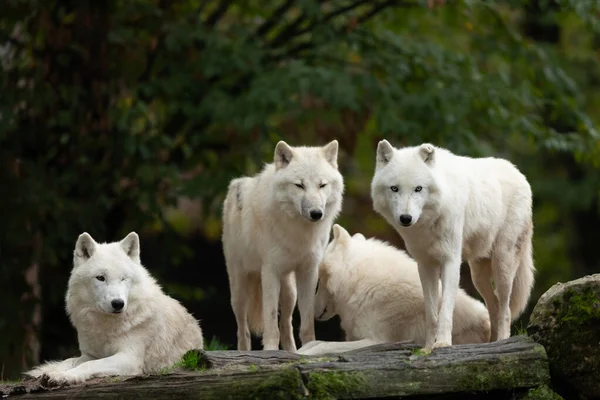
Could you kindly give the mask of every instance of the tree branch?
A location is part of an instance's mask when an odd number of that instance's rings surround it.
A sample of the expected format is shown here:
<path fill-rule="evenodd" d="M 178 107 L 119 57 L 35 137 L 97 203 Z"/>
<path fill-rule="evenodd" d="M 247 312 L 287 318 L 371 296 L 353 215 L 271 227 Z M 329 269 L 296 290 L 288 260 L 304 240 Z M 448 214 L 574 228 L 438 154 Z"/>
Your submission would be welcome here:
<path fill-rule="evenodd" d="M 280 46 L 288 41 L 288 40 L 296 35 L 295 33 L 297 29 L 306 19 L 306 13 L 302 12 L 300 15 L 274 38 L 270 45 L 271 48 L 275 48 Z"/>
<path fill-rule="evenodd" d="M 324 19 L 318 22 L 320 23 L 327 22 L 336 17 L 354 9 L 364 4 L 371 3 L 371 0 L 358 0 L 346 6 L 340 8 L 325 15 Z M 292 37 L 301 35 L 310 31 L 319 23 L 312 23 L 311 25 L 306 28 L 296 32 Z"/>
<path fill-rule="evenodd" d="M 207 19 L 205 23 L 208 27 L 213 28 L 216 24 L 223 16 L 225 14 L 231 3 L 231 0 L 222 0 L 215 10 Z"/>
<path fill-rule="evenodd" d="M 274 11 L 270 18 L 266 21 L 259 27 L 255 33 L 256 37 L 262 37 L 279 22 L 281 18 L 292 6 L 295 2 L 295 0 L 288 0 Z"/>

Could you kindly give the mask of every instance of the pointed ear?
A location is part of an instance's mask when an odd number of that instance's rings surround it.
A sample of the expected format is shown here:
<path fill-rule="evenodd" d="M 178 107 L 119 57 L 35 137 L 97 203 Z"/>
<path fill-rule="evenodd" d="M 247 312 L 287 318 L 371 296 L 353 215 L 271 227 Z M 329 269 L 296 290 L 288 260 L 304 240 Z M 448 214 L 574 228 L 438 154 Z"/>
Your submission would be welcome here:
<path fill-rule="evenodd" d="M 333 167 L 337 169 L 338 167 L 337 158 L 338 160 L 338 153 L 339 145 L 337 140 L 332 141 L 322 148 L 324 155 L 326 159 Z"/>
<path fill-rule="evenodd" d="M 274 162 L 277 170 L 286 167 L 291 161 L 293 157 L 293 151 L 291 147 L 287 143 L 283 141 L 279 141 L 275 147 L 274 158 Z"/>
<path fill-rule="evenodd" d="M 94 240 L 87 232 L 83 232 L 85 233 L 80 234 L 76 242 L 74 253 L 74 266 L 76 267 L 82 264 L 90 258 L 95 252 L 97 243 Z"/>
<path fill-rule="evenodd" d="M 432 144 L 426 143 L 423 144 L 419 146 L 419 155 L 423 161 L 427 164 L 432 165 L 435 159 L 435 148 Z"/>
<path fill-rule="evenodd" d="M 344 243 L 351 238 L 350 237 L 348 231 L 338 224 L 334 224 L 333 227 L 333 232 L 334 238 L 332 239 L 338 243 Z"/>
<path fill-rule="evenodd" d="M 391 160 L 394 154 L 394 149 L 390 143 L 384 139 L 378 143 L 376 157 L 376 168 L 382 167 L 388 164 Z"/>
<path fill-rule="evenodd" d="M 125 252 L 132 260 L 136 262 L 140 262 L 140 245 L 139 238 L 136 232 L 130 232 L 125 238 L 120 241 L 120 245 Z"/>

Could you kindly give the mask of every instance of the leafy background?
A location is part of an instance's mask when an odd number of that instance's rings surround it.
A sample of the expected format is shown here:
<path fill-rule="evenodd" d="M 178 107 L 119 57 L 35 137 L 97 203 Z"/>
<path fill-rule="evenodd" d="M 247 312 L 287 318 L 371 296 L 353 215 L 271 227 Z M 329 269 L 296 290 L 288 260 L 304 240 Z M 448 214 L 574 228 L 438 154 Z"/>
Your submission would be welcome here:
<path fill-rule="evenodd" d="M 272 160 L 274 144 L 282 138 L 292 145 L 321 145 L 336 137 L 341 143 L 340 165 L 347 187 L 343 212 L 338 221 L 350 231 L 380 237 L 402 247 L 402 240 L 372 209 L 368 188 L 373 171 L 376 142 L 385 137 L 397 146 L 431 142 L 463 155 L 508 157 L 528 176 L 534 192 L 536 284 L 529 308 L 550 285 L 599 271 L 596 228 L 600 222 L 599 195 L 600 136 L 597 129 L 600 100 L 599 6 L 592 0 L 522 0 L 500 1 L 450 0 L 433 8 L 418 0 L 280 0 L 276 1 L 178 0 L 4 0 L 0 6 L 0 279 L 0 379 L 14 379 L 23 370 L 43 360 L 76 355 L 77 337 L 64 312 L 64 298 L 76 236 L 86 230 L 98 241 L 118 240 L 134 229 L 142 236 L 142 261 L 170 293 L 200 319 L 206 338 L 216 345 L 235 347 L 235 327 L 220 240 L 220 212 L 228 181 L 235 176 L 255 173 Z M 317 324 L 317 338 L 339 339 L 339 320 Z M 461 284 L 475 295 L 466 268 Z M 527 312 L 513 328 L 526 326 Z"/>

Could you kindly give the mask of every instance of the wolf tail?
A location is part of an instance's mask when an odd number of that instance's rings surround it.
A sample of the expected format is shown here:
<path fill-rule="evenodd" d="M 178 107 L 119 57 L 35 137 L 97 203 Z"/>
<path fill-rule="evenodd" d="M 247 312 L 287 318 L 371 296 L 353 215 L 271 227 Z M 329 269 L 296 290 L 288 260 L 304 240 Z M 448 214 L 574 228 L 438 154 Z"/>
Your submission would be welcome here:
<path fill-rule="evenodd" d="M 252 275 L 249 277 L 248 286 L 245 288 L 248 292 L 250 300 L 247 317 L 249 329 L 254 335 L 259 336 L 263 334 L 263 323 L 262 300 L 262 287 L 260 274 Z"/>
<path fill-rule="evenodd" d="M 513 284 L 510 302 L 511 315 L 513 320 L 519 317 L 526 308 L 534 282 L 534 277 L 535 269 L 533 261 L 532 247 L 533 225 L 531 220 L 519 238 L 520 247 L 517 254 L 519 265 L 514 279 Z"/>

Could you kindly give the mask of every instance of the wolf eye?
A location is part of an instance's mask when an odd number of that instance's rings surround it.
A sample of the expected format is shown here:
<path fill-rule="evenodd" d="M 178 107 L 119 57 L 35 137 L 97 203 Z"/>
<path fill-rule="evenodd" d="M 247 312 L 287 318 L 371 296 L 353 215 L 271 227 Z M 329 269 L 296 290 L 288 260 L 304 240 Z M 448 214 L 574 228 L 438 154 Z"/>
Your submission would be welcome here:
<path fill-rule="evenodd" d="M 398 192 L 399 190 L 400 189 L 396 186 L 391 186 L 390 189 L 394 192 Z"/>
<path fill-rule="evenodd" d="M 422 186 L 417 186 L 414 190 L 415 192 L 419 192 L 423 189 Z"/>
<path fill-rule="evenodd" d="M 322 184 L 321 183 L 319 187 L 321 188 L 325 188 L 323 187 L 327 186 L 327 183 L 323 183 Z"/>
<path fill-rule="evenodd" d="M 299 188 L 304 189 L 304 185 L 302 184 L 296 183 L 295 186 Z"/>
<path fill-rule="evenodd" d="M 103 276 L 96 276 L 96 279 L 99 281 L 103 282 L 105 281 L 105 277 Z"/>

